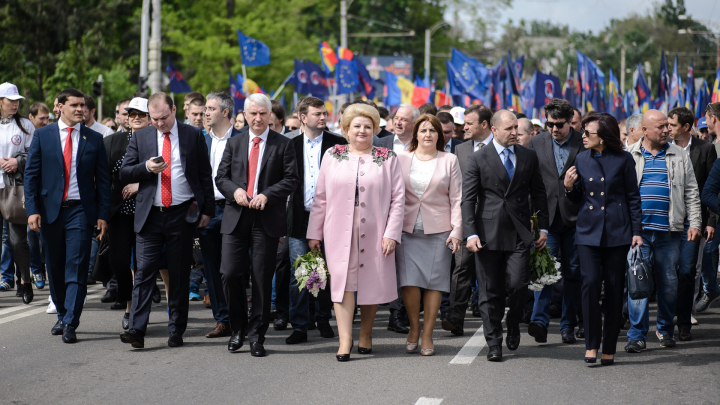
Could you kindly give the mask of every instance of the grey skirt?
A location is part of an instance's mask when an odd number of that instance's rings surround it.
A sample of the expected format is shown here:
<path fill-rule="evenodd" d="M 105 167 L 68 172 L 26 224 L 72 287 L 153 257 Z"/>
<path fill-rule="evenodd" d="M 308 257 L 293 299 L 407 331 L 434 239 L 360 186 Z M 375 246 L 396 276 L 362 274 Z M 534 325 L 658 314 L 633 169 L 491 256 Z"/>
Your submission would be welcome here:
<path fill-rule="evenodd" d="M 415 229 L 412 234 L 403 232 L 401 243 L 396 249 L 396 264 L 399 287 L 412 286 L 444 292 L 450 292 L 452 268 L 451 270 L 452 251 L 444 244 L 450 235 L 450 231 L 426 235 L 423 230 Z"/>

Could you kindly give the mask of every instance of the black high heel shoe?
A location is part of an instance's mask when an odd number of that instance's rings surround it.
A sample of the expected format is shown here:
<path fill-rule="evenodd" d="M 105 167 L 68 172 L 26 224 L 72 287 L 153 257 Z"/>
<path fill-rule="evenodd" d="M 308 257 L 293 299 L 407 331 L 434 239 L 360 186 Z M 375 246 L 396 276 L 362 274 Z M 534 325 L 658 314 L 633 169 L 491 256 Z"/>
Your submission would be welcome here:
<path fill-rule="evenodd" d="M 609 366 L 614 364 L 614 357 L 611 359 L 601 359 L 601 365 L 605 366 Z"/>
<path fill-rule="evenodd" d="M 337 361 L 342 362 L 346 362 L 350 360 L 350 352 L 351 352 L 353 347 L 354 347 L 354 342 L 353 340 L 350 351 L 346 354 L 341 354 L 343 355 L 337 354 L 336 357 Z"/>
<path fill-rule="evenodd" d="M 596 363 L 597 357 L 584 357 L 584 362 L 587 363 Z"/>
<path fill-rule="evenodd" d="M 357 348 L 358 354 L 364 355 L 368 355 L 372 353 L 372 347 L 370 348 L 364 348 L 360 346 L 358 346 L 358 350 Z"/>

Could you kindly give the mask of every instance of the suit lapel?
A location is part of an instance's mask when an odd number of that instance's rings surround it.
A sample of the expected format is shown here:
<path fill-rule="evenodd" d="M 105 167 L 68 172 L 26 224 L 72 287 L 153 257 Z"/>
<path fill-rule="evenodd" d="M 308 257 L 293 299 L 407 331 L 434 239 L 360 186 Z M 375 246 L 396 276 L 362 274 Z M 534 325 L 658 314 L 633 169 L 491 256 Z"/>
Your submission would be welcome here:
<path fill-rule="evenodd" d="M 548 160 L 546 161 L 550 162 L 554 171 L 553 172 L 555 175 L 557 172 L 557 165 L 555 164 L 555 160 L 553 148 L 553 140 L 552 135 L 549 133 L 547 133 L 543 148 Z"/>
<path fill-rule="evenodd" d="M 51 141 L 56 147 L 57 152 L 56 154 L 58 158 L 60 165 L 60 166 L 64 168 L 64 161 L 62 147 L 61 142 L 59 125 L 57 123 L 53 125 L 55 125 L 57 130 L 56 135 L 57 136 L 51 137 Z"/>
<path fill-rule="evenodd" d="M 276 136 L 283 136 L 278 134 L 273 131 L 268 132 L 268 136 L 264 152 L 263 151 L 262 161 L 259 169 L 259 173 L 261 173 L 265 166 L 270 156 L 273 152 L 276 147 Z"/>
<path fill-rule="evenodd" d="M 564 176 L 569 167 L 573 165 L 575 157 L 579 151 L 581 143 L 581 137 L 580 133 L 571 128 L 571 133 L 569 153 L 568 157 L 561 173 L 561 177 L 565 177 Z"/>
<path fill-rule="evenodd" d="M 398 156 L 402 171 L 404 179 L 405 184 L 408 185 L 410 184 L 410 172 L 414 155 L 415 154 L 399 154 Z M 417 197 L 417 195 L 412 187 L 406 187 L 406 193 L 409 192 Z"/>
<path fill-rule="evenodd" d="M 481 153 L 485 159 L 488 165 L 492 168 L 503 183 L 505 190 L 507 190 L 510 183 L 510 179 L 494 146 L 491 141 L 491 143 L 481 148 Z"/>
<path fill-rule="evenodd" d="M 298 173 L 300 180 L 300 184 L 304 184 L 304 145 L 305 141 L 304 140 L 304 135 L 298 134 L 293 140 L 298 137 L 297 141 L 293 142 L 296 154 L 297 163 L 298 169 L 299 167 Z M 321 148 L 325 148 L 325 136 L 322 142 Z"/>
<path fill-rule="evenodd" d="M 81 157 L 87 142 L 85 126 L 81 125 L 78 142 L 78 150 L 76 154 L 76 170 L 79 174 L 80 168 Z"/>
<path fill-rule="evenodd" d="M 185 135 L 185 136 L 181 135 L 181 132 L 184 132 L 184 128 L 182 128 L 178 124 L 178 144 L 181 163 L 182 168 L 184 173 L 188 172 L 187 171 L 186 166 L 186 156 L 188 149 L 189 136 Z"/>
<path fill-rule="evenodd" d="M 524 168 L 525 168 L 526 152 L 523 148 L 517 145 L 514 148 L 513 147 L 516 159 L 515 168 L 514 172 L 513 177 L 508 188 L 508 192 L 511 188 L 511 187 L 519 182 L 518 178 L 521 178 Z"/>

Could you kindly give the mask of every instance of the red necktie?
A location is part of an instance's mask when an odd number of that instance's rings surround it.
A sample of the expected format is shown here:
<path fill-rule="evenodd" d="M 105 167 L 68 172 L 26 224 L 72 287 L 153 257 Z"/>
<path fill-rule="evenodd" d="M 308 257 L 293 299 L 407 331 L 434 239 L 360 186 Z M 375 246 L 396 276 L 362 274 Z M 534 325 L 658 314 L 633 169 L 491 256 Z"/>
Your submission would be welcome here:
<path fill-rule="evenodd" d="M 71 135 L 73 128 L 69 127 L 67 128 L 68 134 L 66 139 L 65 146 L 63 151 L 64 169 L 64 174 L 65 180 L 63 198 L 64 202 L 67 198 L 69 187 L 70 175 L 72 156 L 72 140 Z"/>
<path fill-rule="evenodd" d="M 172 203 L 171 171 L 171 149 L 170 132 L 165 132 L 164 136 L 162 156 L 165 162 L 169 166 L 161 172 L 161 181 L 162 203 L 165 207 L 169 207 Z"/>
<path fill-rule="evenodd" d="M 254 143 L 252 147 L 249 159 L 248 176 L 248 182 L 247 193 L 250 198 L 252 198 L 255 184 L 255 181 L 259 156 L 259 143 L 262 139 L 256 136 L 252 139 Z"/>

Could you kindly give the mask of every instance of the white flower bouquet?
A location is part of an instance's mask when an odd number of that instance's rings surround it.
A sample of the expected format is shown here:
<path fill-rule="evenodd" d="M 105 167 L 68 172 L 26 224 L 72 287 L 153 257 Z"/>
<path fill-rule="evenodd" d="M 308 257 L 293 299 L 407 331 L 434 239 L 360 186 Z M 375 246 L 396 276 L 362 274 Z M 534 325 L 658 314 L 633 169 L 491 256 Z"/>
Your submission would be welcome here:
<path fill-rule="evenodd" d="M 298 281 L 300 292 L 304 287 L 316 298 L 320 291 L 325 289 L 328 283 L 329 273 L 321 252 L 318 250 L 312 250 L 306 254 L 298 257 L 294 263 L 295 273 L 295 277 Z"/>
<path fill-rule="evenodd" d="M 562 277 L 560 271 L 561 264 L 557 260 L 550 252 L 550 250 L 547 246 L 540 250 L 535 249 L 531 252 L 530 263 L 530 279 L 529 290 L 534 291 L 541 291 L 544 286 L 553 284 L 559 281 Z M 539 228 L 537 215 L 532 215 L 533 227 L 536 230 L 535 235 L 535 240 L 539 240 Z"/>

